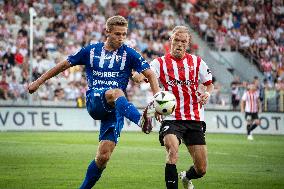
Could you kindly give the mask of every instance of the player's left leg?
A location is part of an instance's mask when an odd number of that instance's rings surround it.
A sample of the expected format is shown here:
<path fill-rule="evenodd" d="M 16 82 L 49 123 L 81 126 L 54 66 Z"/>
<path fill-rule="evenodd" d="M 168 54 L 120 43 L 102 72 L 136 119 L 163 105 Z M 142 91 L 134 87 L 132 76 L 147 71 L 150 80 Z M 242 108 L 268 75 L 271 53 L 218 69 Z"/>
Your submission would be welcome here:
<path fill-rule="evenodd" d="M 95 160 L 92 161 L 88 167 L 86 175 L 84 180 L 80 188 L 81 189 L 91 189 L 96 183 L 100 178 L 102 173 L 106 166 L 107 162 L 108 162 L 113 151 L 116 145 L 115 146 L 115 142 L 107 140 L 102 140 L 99 145 L 95 159 Z"/>
<path fill-rule="evenodd" d="M 206 124 L 203 122 L 191 122 L 189 126 L 190 129 L 189 129 L 184 138 L 184 141 L 193 160 L 193 164 L 189 169 L 189 170 L 181 172 L 180 174 L 180 178 L 181 178 L 185 189 L 193 189 L 194 187 L 191 181 L 193 179 L 197 179 L 202 177 L 206 174 L 207 164 L 207 149 L 206 145 L 205 136 Z"/>
<path fill-rule="evenodd" d="M 119 119 L 119 117 L 125 117 L 129 119 L 131 121 L 135 123 L 141 127 L 147 127 L 147 126 L 151 127 L 151 118 L 147 116 L 149 115 L 147 113 L 149 105 L 141 115 L 135 106 L 126 99 L 124 92 L 120 89 L 110 89 L 105 92 L 105 98 L 107 103 L 112 106 L 115 107 L 116 111 L 117 118 Z"/>
<path fill-rule="evenodd" d="M 105 96 L 107 103 L 113 107 L 115 107 L 119 112 L 121 114 L 133 122 L 137 124 L 139 122 L 141 115 L 138 111 L 137 109 L 132 103 L 128 102 L 127 98 L 125 96 L 124 92 L 120 89 L 110 89 L 105 92 Z"/>
<path fill-rule="evenodd" d="M 187 146 L 188 150 L 190 153 L 193 160 L 194 165 L 191 166 L 188 171 L 183 171 L 180 173 L 180 177 L 182 181 L 183 185 L 185 189 L 194 189 L 194 185 L 193 185 L 191 180 L 193 179 L 197 179 L 202 177 L 205 175 L 207 167 L 207 150 L 206 145 L 193 145 L 191 146 Z"/>
<path fill-rule="evenodd" d="M 245 115 L 245 119 L 247 124 L 246 128 L 247 126 L 247 139 L 249 140 L 253 140 L 253 138 L 251 134 L 252 121 L 252 117 L 251 113 L 246 112 Z"/>
<path fill-rule="evenodd" d="M 256 120 L 255 118 L 252 122 L 252 124 L 250 128 L 250 132 L 254 130 L 259 124 L 260 126 L 260 121 L 258 118 Z"/>
<path fill-rule="evenodd" d="M 255 119 L 253 122 L 251 129 L 251 131 L 255 129 L 259 124 L 260 126 L 260 120 L 259 119 Z"/>
<path fill-rule="evenodd" d="M 249 126 L 248 127 L 248 140 L 253 140 L 253 137 L 251 131 L 253 131 L 259 124 L 260 126 L 260 121 L 258 117 L 258 113 L 251 113 L 251 118 L 248 122 Z"/>
<path fill-rule="evenodd" d="M 193 160 L 194 165 L 190 167 L 190 168 L 186 173 L 186 175 L 189 180 L 193 179 L 197 179 L 202 177 L 206 174 L 207 166 L 207 149 L 206 145 L 193 145 L 187 147 L 191 156 Z"/>

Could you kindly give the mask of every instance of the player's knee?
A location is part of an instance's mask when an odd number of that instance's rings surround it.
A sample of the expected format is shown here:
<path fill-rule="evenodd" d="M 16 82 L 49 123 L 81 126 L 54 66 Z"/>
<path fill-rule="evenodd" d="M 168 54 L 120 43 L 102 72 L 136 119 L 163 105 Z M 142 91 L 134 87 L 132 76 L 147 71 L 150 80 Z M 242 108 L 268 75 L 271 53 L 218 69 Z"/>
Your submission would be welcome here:
<path fill-rule="evenodd" d="M 120 89 L 109 89 L 111 90 L 107 90 L 105 94 L 106 98 L 108 103 L 113 102 L 118 98 L 121 96 L 125 96 L 124 92 Z"/>
<path fill-rule="evenodd" d="M 178 150 L 174 148 L 170 148 L 168 151 L 168 163 L 172 164 L 176 164 L 178 160 Z"/>
<path fill-rule="evenodd" d="M 120 89 L 113 89 L 113 93 L 112 94 L 114 99 L 119 98 L 117 97 L 124 96 L 125 95 L 123 91 Z"/>
<path fill-rule="evenodd" d="M 105 154 L 101 154 L 96 157 L 96 161 L 99 165 L 103 167 L 104 166 L 106 165 L 110 158 L 110 155 L 106 153 Z"/>
<path fill-rule="evenodd" d="M 259 121 L 258 119 L 254 121 L 254 124 L 259 125 L 260 123 L 260 119 Z"/>

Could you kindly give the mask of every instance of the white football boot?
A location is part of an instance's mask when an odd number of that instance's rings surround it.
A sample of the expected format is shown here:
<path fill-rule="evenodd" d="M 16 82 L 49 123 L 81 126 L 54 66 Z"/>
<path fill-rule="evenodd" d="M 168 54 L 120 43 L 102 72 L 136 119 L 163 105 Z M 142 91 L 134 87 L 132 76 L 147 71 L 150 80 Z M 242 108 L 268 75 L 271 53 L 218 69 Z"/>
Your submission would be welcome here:
<path fill-rule="evenodd" d="M 253 138 L 252 134 L 251 134 L 247 136 L 248 141 L 249 140 L 253 140 Z"/>
<path fill-rule="evenodd" d="M 191 180 L 189 180 L 186 176 L 186 171 L 182 171 L 179 175 L 181 180 L 182 180 L 183 185 L 184 189 L 194 189 L 194 186 Z"/>

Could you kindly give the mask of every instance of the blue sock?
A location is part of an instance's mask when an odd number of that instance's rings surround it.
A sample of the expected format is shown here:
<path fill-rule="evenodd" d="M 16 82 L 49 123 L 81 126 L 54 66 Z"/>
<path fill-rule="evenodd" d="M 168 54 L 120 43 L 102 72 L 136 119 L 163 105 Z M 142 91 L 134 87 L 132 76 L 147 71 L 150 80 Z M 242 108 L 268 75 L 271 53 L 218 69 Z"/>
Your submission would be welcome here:
<path fill-rule="evenodd" d="M 137 109 L 133 104 L 128 102 L 125 96 L 122 96 L 118 98 L 115 103 L 116 109 L 117 110 L 118 110 L 120 114 L 127 118 L 131 121 L 137 124 L 139 124 L 138 123 L 140 119 L 141 115 Z"/>
<path fill-rule="evenodd" d="M 97 166 L 95 161 L 93 160 L 88 167 L 85 179 L 83 183 L 80 188 L 81 189 L 91 189 L 99 179 L 100 178 L 103 171 L 104 170 L 99 169 Z"/>

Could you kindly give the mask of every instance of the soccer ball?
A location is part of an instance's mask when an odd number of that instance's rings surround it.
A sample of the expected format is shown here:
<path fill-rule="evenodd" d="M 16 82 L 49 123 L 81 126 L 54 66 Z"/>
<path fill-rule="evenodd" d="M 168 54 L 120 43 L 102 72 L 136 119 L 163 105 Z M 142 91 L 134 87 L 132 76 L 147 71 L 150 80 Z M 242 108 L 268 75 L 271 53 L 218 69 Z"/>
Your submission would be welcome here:
<path fill-rule="evenodd" d="M 168 115 L 172 114 L 175 109 L 176 105 L 176 100 L 175 96 L 171 93 L 167 91 L 161 91 L 154 95 L 154 105 L 156 112 L 162 115 Z"/>

